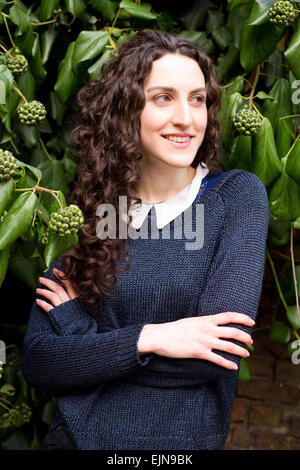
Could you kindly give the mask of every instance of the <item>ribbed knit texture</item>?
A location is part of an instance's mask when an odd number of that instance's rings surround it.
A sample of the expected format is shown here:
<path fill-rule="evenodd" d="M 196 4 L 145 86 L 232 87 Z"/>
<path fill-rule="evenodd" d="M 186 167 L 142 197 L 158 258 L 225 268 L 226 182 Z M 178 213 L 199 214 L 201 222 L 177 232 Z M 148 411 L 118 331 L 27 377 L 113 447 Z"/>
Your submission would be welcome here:
<path fill-rule="evenodd" d="M 92 317 L 79 299 L 67 301 L 47 313 L 34 303 L 31 311 L 22 351 L 22 371 L 29 385 L 50 391 L 59 398 L 51 420 L 50 429 L 64 423 L 79 449 L 112 450 L 177 450 L 222 449 L 229 430 L 231 410 L 237 384 L 238 373 L 202 359 L 180 359 L 163 357 L 153 353 L 139 356 L 136 346 L 144 324 L 172 322 L 181 318 L 208 315 L 229 311 L 241 312 L 255 319 L 261 294 L 264 265 L 265 248 L 270 215 L 266 190 L 262 182 L 255 174 L 241 170 L 232 170 L 214 175 L 209 174 L 204 178 L 198 195 L 192 205 L 192 230 L 196 230 L 197 207 L 204 206 L 204 243 L 201 249 L 187 249 L 185 244 L 193 242 L 184 230 L 184 218 L 181 238 L 174 238 L 174 220 L 170 224 L 170 238 L 162 238 L 162 230 L 158 230 L 158 239 L 151 239 L 150 224 L 156 221 L 154 207 L 144 223 L 148 224 L 149 239 L 128 239 L 130 269 L 117 274 L 117 282 L 112 290 L 113 297 L 104 296 L 103 311 Z M 241 357 L 215 350 L 213 351 L 239 364 Z M 58 263 L 58 257 L 44 276 L 57 281 L 52 271 Z M 230 325 L 250 333 L 252 329 L 239 324 Z"/>

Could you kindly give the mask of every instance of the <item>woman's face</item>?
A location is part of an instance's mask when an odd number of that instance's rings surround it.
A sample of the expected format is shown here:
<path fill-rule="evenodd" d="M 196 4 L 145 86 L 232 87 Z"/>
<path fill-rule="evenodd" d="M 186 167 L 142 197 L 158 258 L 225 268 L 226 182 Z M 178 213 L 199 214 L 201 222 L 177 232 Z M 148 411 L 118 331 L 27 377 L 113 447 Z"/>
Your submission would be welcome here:
<path fill-rule="evenodd" d="M 203 73 L 196 61 L 186 56 L 168 53 L 153 62 L 151 71 L 144 84 L 144 90 L 146 102 L 141 114 L 141 141 L 144 158 L 149 164 L 163 162 L 174 167 L 186 167 L 191 165 L 203 140 L 207 124 L 207 115 L 205 81 Z M 167 134 L 172 135 L 188 134 L 190 136 L 188 140 L 181 143 L 169 140 L 165 137 Z M 173 90 L 168 90 L 163 87 L 169 87 Z"/>

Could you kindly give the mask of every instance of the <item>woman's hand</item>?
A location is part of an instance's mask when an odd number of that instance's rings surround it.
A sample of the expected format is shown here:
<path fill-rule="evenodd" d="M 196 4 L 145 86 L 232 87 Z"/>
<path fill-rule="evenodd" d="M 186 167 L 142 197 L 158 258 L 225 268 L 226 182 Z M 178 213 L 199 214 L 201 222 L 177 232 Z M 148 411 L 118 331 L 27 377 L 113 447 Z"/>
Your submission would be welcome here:
<path fill-rule="evenodd" d="M 40 283 L 44 285 L 50 289 L 41 289 L 37 288 L 36 293 L 50 300 L 51 304 L 39 299 L 36 299 L 36 303 L 44 310 L 47 312 L 62 303 L 75 298 L 79 296 L 78 295 L 73 288 L 69 280 L 62 280 L 59 276 L 59 274 L 64 275 L 64 273 L 54 267 L 53 272 L 54 274 L 61 282 L 64 285 L 65 289 L 57 283 L 47 278 L 41 277 L 39 279 Z"/>
<path fill-rule="evenodd" d="M 243 357 L 248 357 L 249 354 L 246 348 L 239 346 L 226 339 L 234 339 L 247 345 L 254 343 L 249 334 L 234 327 L 226 327 L 218 326 L 230 323 L 242 324 L 251 327 L 255 322 L 248 316 L 244 314 L 236 312 L 223 312 L 217 314 L 199 317 L 184 318 L 176 321 L 159 324 L 148 324 L 143 327 L 138 344 L 138 350 L 140 354 L 144 354 L 148 352 L 153 352 L 161 356 L 173 358 L 190 358 L 205 359 L 229 369 L 237 369 L 237 365 L 233 362 L 226 359 L 212 351 L 212 349 L 223 351 Z"/>

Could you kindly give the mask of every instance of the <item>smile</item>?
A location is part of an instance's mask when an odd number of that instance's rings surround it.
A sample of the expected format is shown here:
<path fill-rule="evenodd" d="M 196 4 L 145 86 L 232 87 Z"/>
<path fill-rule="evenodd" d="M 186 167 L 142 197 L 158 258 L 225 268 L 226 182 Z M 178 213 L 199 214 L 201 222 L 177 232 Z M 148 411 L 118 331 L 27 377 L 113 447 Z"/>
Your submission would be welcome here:
<path fill-rule="evenodd" d="M 191 138 L 192 137 L 177 137 L 174 136 L 170 137 L 162 137 L 166 140 L 172 145 L 177 148 L 186 148 L 190 146 Z"/>

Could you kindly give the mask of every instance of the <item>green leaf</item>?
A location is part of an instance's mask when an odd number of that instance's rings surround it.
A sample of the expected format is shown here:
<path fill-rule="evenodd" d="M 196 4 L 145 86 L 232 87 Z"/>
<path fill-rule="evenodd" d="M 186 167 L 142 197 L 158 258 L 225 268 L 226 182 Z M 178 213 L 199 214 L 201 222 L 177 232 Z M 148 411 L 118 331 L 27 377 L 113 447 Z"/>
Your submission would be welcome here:
<path fill-rule="evenodd" d="M 38 201 L 36 194 L 32 192 L 23 192 L 14 202 L 7 214 L 3 222 L 0 226 L 0 250 L 3 250 L 9 246 L 22 234 L 26 231 L 30 224 L 32 220 L 34 209 L 36 208 Z"/>
<path fill-rule="evenodd" d="M 288 47 L 285 51 L 284 54 L 286 58 L 288 66 L 292 71 L 294 75 L 297 79 L 300 79 L 300 63 L 299 59 L 300 37 L 300 22 L 298 22 L 298 26 L 296 31 L 294 33 L 290 42 L 289 43 Z"/>
<path fill-rule="evenodd" d="M 229 14 L 227 19 L 226 28 L 229 30 L 233 37 L 233 42 L 234 46 L 240 50 L 240 40 L 241 28 L 245 20 L 249 17 L 251 9 L 251 4 L 252 0 L 250 2 L 239 5 L 232 9 Z"/>
<path fill-rule="evenodd" d="M 243 358 L 241 358 L 239 370 L 238 379 L 240 381 L 250 381 L 251 378 L 250 373 L 249 366 L 245 359 Z"/>
<path fill-rule="evenodd" d="M 54 43 L 57 36 L 58 32 L 54 27 L 51 27 L 44 31 L 40 34 L 41 42 L 41 56 L 42 64 L 45 64 L 48 60 L 51 51 Z"/>
<path fill-rule="evenodd" d="M 31 149 L 36 145 L 39 140 L 39 136 L 37 128 L 37 126 L 28 126 L 20 122 L 17 118 L 14 122 L 14 131 L 20 136 L 23 141 L 24 145 L 28 148 Z"/>
<path fill-rule="evenodd" d="M 291 151 L 287 158 L 286 167 L 285 169 L 289 177 L 293 179 L 299 186 L 300 184 L 300 163 L 299 159 L 300 145 L 300 136 L 299 133 L 296 140 L 294 143 Z"/>
<path fill-rule="evenodd" d="M 41 421 L 47 425 L 49 425 L 50 420 L 57 402 L 57 398 L 56 397 L 52 397 L 50 401 L 47 402 L 44 406 L 42 410 L 41 417 Z"/>
<path fill-rule="evenodd" d="M 281 174 L 279 178 L 273 184 L 269 194 L 269 200 L 270 208 L 271 212 L 275 219 L 286 220 L 294 220 L 299 216 L 300 212 L 300 188 L 298 184 L 291 178 L 290 178 L 286 172 L 286 165 L 287 157 L 281 159 L 283 165 L 283 169 Z"/>
<path fill-rule="evenodd" d="M 1 450 L 29 450 L 30 448 L 30 443 L 29 439 L 25 433 L 19 430 L 15 431 L 14 431 L 6 436 L 2 441 L 0 445 Z"/>
<path fill-rule="evenodd" d="M 31 19 L 29 13 L 28 15 L 28 10 L 19 0 L 18 2 L 14 2 L 14 5 L 10 8 L 9 13 L 10 18 L 12 22 L 18 26 L 17 30 L 15 32 L 15 36 L 19 36 L 25 32 L 28 28 L 30 25 Z"/>
<path fill-rule="evenodd" d="M 291 306 L 287 307 L 286 312 L 287 318 L 293 328 L 293 329 L 298 330 L 300 327 L 300 321 L 297 312 L 297 306 L 295 305 L 293 306 Z"/>
<path fill-rule="evenodd" d="M 208 10 L 207 15 L 206 24 L 205 28 L 208 35 L 209 34 L 213 33 L 213 31 L 217 30 L 224 22 L 224 14 L 221 12 L 217 10 Z"/>
<path fill-rule="evenodd" d="M 42 178 L 42 174 L 40 170 L 39 169 L 32 166 L 16 159 L 16 163 L 21 167 L 28 168 L 35 176 L 37 180 L 36 184 L 38 185 L 40 181 Z"/>
<path fill-rule="evenodd" d="M 251 22 L 257 18 L 256 13 L 256 3 L 254 3 L 249 18 L 245 20 L 241 28 L 240 45 L 241 48 L 240 59 L 241 64 L 246 71 L 251 71 L 267 58 L 272 53 L 280 39 L 284 36 L 285 30 L 274 25 L 270 22 L 258 25 L 251 25 Z"/>
<path fill-rule="evenodd" d="M 294 135 L 287 123 L 285 119 L 279 119 L 277 129 L 276 145 L 278 153 L 278 155 L 280 159 L 286 156 L 290 149 L 293 141 L 294 139 Z"/>
<path fill-rule="evenodd" d="M 118 8 L 119 3 L 118 1 L 104 0 L 92 0 L 91 5 L 92 3 L 92 7 L 101 13 L 104 21 L 109 21 L 111 24 L 113 21 Z"/>
<path fill-rule="evenodd" d="M 270 185 L 275 178 L 277 178 L 282 170 L 282 165 L 277 153 L 273 131 L 270 121 L 265 117 L 261 128 L 256 135 L 252 136 L 252 151 L 253 171 L 261 180 L 266 187 Z"/>
<path fill-rule="evenodd" d="M 42 275 L 45 265 L 42 258 L 39 256 L 26 257 L 23 253 L 21 246 L 17 244 L 17 248 L 15 252 L 11 256 L 9 260 L 9 268 L 12 273 L 33 292 L 35 292 L 35 289 L 39 286 L 38 277 Z"/>
<path fill-rule="evenodd" d="M 39 14 L 41 21 L 45 21 L 49 19 L 53 14 L 54 11 L 58 6 L 60 2 L 60 0 L 41 0 L 40 5 Z"/>
<path fill-rule="evenodd" d="M 93 59 L 99 56 L 108 42 L 109 35 L 104 31 L 81 31 L 77 38 L 75 42 L 74 50 L 72 56 L 72 68 L 76 74 L 77 67 L 79 63 L 85 61 Z"/>
<path fill-rule="evenodd" d="M 217 61 L 216 72 L 218 80 L 222 80 L 231 71 L 235 65 L 239 63 L 239 50 L 234 44 L 230 44 L 228 49 L 226 53 L 224 54 L 220 54 Z M 236 90 L 239 91 L 241 90 Z"/>
<path fill-rule="evenodd" d="M 244 102 L 243 98 L 240 93 L 234 93 L 226 97 L 222 101 L 222 105 L 220 115 L 220 120 L 222 123 L 222 142 L 224 146 L 225 150 L 229 151 L 232 143 L 233 137 L 232 124 L 234 115 L 239 111 Z"/>
<path fill-rule="evenodd" d="M 149 10 L 142 6 L 138 6 L 133 2 L 129 0 L 122 0 L 120 4 L 119 3 L 119 8 L 123 8 L 125 10 L 131 15 L 138 18 L 149 20 L 158 18 L 157 17 L 157 15 L 153 13 L 149 12 Z"/>
<path fill-rule="evenodd" d="M 62 253 L 74 246 L 78 243 L 78 238 L 77 234 L 73 234 L 69 236 L 61 237 L 50 230 L 48 239 L 48 243 L 45 248 L 44 255 L 44 260 L 48 269 L 53 261 Z"/>
<path fill-rule="evenodd" d="M 21 91 L 26 97 L 27 100 L 30 101 L 34 100 L 35 96 L 35 79 L 33 75 L 31 74 L 30 70 L 27 70 L 24 74 L 18 77 L 16 77 L 16 80 L 18 87 Z"/>
<path fill-rule="evenodd" d="M 273 97 L 273 100 L 266 100 L 263 105 L 262 114 L 269 119 L 272 125 L 274 133 L 275 135 L 277 132 L 277 128 L 280 116 L 281 117 L 287 116 L 292 114 L 291 102 L 291 90 L 289 81 L 285 79 L 277 79 L 273 86 L 269 92 L 269 96 Z M 287 119 L 287 125 L 292 129 L 291 120 Z"/>
<path fill-rule="evenodd" d="M 242 169 L 246 171 L 252 171 L 252 165 L 253 167 L 251 153 L 252 140 L 251 136 L 240 135 L 235 138 L 233 142 L 232 148 L 228 160 L 228 170 L 234 169 L 239 168 L 237 169 Z"/>
<path fill-rule="evenodd" d="M 275 98 L 271 96 L 262 91 L 260 91 L 256 94 L 255 98 L 258 98 L 263 100 L 268 99 L 274 100 L 273 99 Z"/>
<path fill-rule="evenodd" d="M 65 112 L 67 111 L 67 106 L 63 105 L 59 100 L 56 94 L 52 91 L 51 90 L 49 100 L 50 98 L 50 109 L 52 118 L 55 119 L 58 126 L 62 125 Z"/>
<path fill-rule="evenodd" d="M 8 95 L 12 89 L 14 81 L 14 78 L 11 72 L 7 67 L 6 65 L 0 64 L 0 80 L 5 83 L 6 95 Z"/>
<path fill-rule="evenodd" d="M 271 7 L 274 2 L 274 0 L 255 0 L 253 4 L 253 7 L 251 12 L 251 16 L 249 19 L 249 24 L 252 25 L 258 25 L 263 24 L 269 21 L 268 12 L 269 8 Z"/>
<path fill-rule="evenodd" d="M 47 73 L 46 69 L 43 66 L 39 41 L 39 37 L 36 37 L 33 43 L 32 54 L 32 60 L 30 63 L 30 67 L 34 74 L 35 78 L 43 80 L 46 77 Z"/>
<path fill-rule="evenodd" d="M 66 8 L 67 11 L 71 13 L 76 17 L 78 17 L 83 13 L 86 8 L 87 5 L 86 4 L 83 0 L 65 0 Z"/>
<path fill-rule="evenodd" d="M 233 39 L 231 33 L 224 27 L 222 27 L 212 32 L 212 37 L 213 39 L 221 50 L 222 50 L 226 49 Z M 233 46 L 234 51 L 236 49 L 234 45 Z"/>
<path fill-rule="evenodd" d="M 0 184 L 0 215 L 1 217 L 5 209 L 9 204 L 10 203 L 14 187 L 13 180 L 14 179 L 9 179 L 8 181 L 2 182 Z"/>
<path fill-rule="evenodd" d="M 75 42 L 71 42 L 68 47 L 65 57 L 58 67 L 58 77 L 56 82 L 54 86 L 54 89 L 58 97 L 62 103 L 66 103 L 69 97 L 74 94 L 79 82 L 72 69 L 72 57 L 75 45 Z"/>
<path fill-rule="evenodd" d="M 9 258 L 10 247 L 8 247 L 5 249 L 0 251 L 0 289 L 1 287 L 3 282 L 5 278 L 7 270 Z"/>
<path fill-rule="evenodd" d="M 6 102 L 6 85 L 4 81 L 0 79 L 0 102 L 1 104 L 5 104 Z"/>
<path fill-rule="evenodd" d="M 43 176 L 41 182 L 41 186 L 50 189 L 57 190 L 61 190 L 66 196 L 69 192 L 67 184 L 64 163 L 60 160 L 52 159 L 54 160 L 45 160 L 39 164 L 39 168 L 42 172 Z M 54 199 L 49 193 L 43 192 L 41 195 L 41 200 L 44 205 L 48 209 L 52 203 Z"/>
<path fill-rule="evenodd" d="M 291 328 L 285 323 L 281 321 L 273 320 L 271 326 L 269 334 L 269 338 L 273 341 L 281 343 L 286 343 L 290 340 L 291 334 Z"/>
<path fill-rule="evenodd" d="M 0 389 L 0 393 L 7 396 L 7 397 L 11 397 L 15 395 L 16 390 L 14 386 L 10 384 L 4 384 Z"/>
<path fill-rule="evenodd" d="M 88 70 L 89 76 L 91 80 L 95 80 L 99 77 L 103 64 L 113 56 L 113 52 L 111 49 L 107 49 L 102 55 Z"/>

